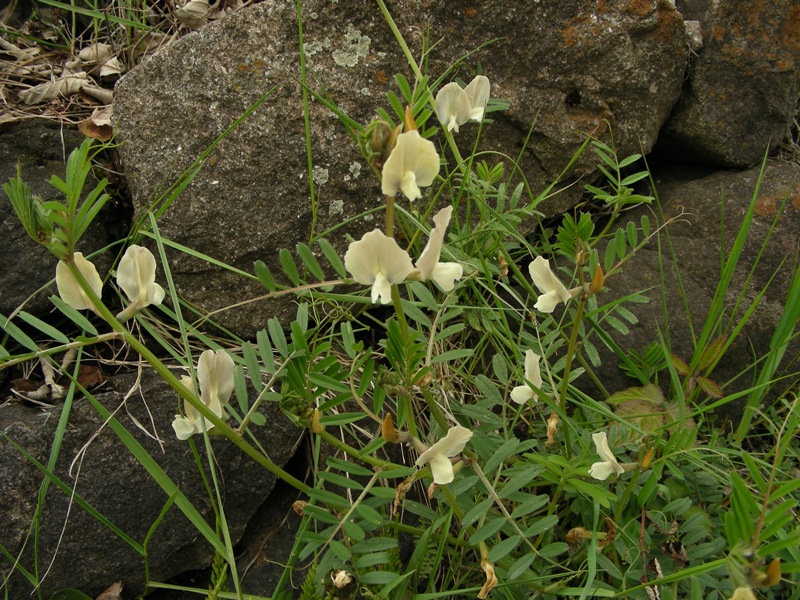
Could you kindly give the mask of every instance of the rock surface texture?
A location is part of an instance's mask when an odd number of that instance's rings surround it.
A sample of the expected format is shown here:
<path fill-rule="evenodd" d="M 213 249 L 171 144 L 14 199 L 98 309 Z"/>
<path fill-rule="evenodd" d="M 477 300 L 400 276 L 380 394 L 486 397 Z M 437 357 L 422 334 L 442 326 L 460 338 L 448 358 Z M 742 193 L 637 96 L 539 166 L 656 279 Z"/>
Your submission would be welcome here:
<path fill-rule="evenodd" d="M 708 314 L 716 284 L 720 279 L 721 261 L 727 260 L 759 181 L 759 167 L 737 172 L 677 168 L 673 165 L 653 172 L 664 218 L 684 215 L 668 228 L 674 260 L 661 265 L 658 249 L 652 245 L 643 248 L 624 268 L 620 275 L 609 279 L 604 293 L 609 300 L 642 291 L 651 302 L 630 307 L 640 320 L 624 339 L 624 347 L 641 352 L 658 339 L 658 332 L 669 339 L 673 353 L 688 361 L 695 350 L 692 336 L 699 336 Z M 764 173 L 742 257 L 733 277 L 725 300 L 727 309 L 725 320 L 737 320 L 763 289 L 768 290 L 759 301 L 752 318 L 716 368 L 713 377 L 729 394 L 752 385 L 752 360 L 768 352 L 773 331 L 784 311 L 800 230 L 800 166 L 771 160 Z M 637 384 L 619 371 L 616 376 L 609 370 L 604 373 L 605 383 L 612 393 Z M 643 206 L 629 212 L 626 216 L 637 223 L 643 214 L 650 214 L 650 207 Z M 800 349 L 796 339 L 786 352 L 790 357 Z M 740 292 L 743 298 L 737 312 L 733 312 Z M 750 269 L 760 254 L 758 269 Z M 762 245 L 769 236 L 769 241 L 762 254 Z M 662 268 L 665 284 L 660 285 Z"/>
<path fill-rule="evenodd" d="M 426 48 L 426 68 L 433 79 L 469 81 L 479 69 L 492 81 L 492 97 L 508 100 L 511 108 L 487 115 L 478 149 L 501 153 L 516 161 L 536 193 L 559 177 L 589 133 L 614 143 L 621 157 L 655 149 L 661 157 L 703 163 L 705 167 L 658 167 L 654 175 L 665 218 L 686 210 L 686 220 L 670 227 L 675 261 L 664 266 L 666 287 L 649 291 L 650 304 L 635 306 L 639 320 L 624 343 L 640 351 L 656 339 L 667 309 L 674 352 L 687 359 L 694 350 L 689 325 L 703 322 L 720 268 L 720 205 L 724 207 L 725 249 L 735 236 L 758 179 L 757 163 L 771 140 L 774 147 L 791 125 L 800 88 L 800 10 L 793 0 L 766 2 L 679 0 L 677 9 L 665 0 L 614 0 L 546 2 L 395 0 L 388 6 L 417 60 Z M 162 207 L 171 187 L 207 149 L 194 180 L 166 207 L 158 222 L 160 235 L 247 273 L 259 259 L 279 274 L 278 249 L 291 248 L 381 205 L 380 184 L 338 117 L 310 95 L 307 146 L 295 2 L 274 0 L 245 8 L 173 43 L 122 78 L 115 93 L 116 135 L 137 218 Z M 302 1 L 308 87 L 337 104 L 354 121 L 366 125 L 380 108 L 388 109 L 386 91 L 397 91 L 394 74 L 414 77 L 379 9 L 370 2 Z M 78 494 L 140 544 L 168 498 L 81 397 L 74 404 L 55 471 Z M 124 581 L 126 599 L 141 591 L 143 558 L 117 537 L 51 484 L 41 518 L 38 565 L 53 564 L 44 582 L 43 595 L 68 586 L 95 594 L 117 579 Z M 169 426 L 178 405 L 174 393 L 145 372 L 141 393 L 135 392 L 116 415 L 214 526 L 209 504 L 187 443 L 176 440 Z M 800 168 L 775 161 L 768 164 L 743 264 L 756 255 L 774 217 L 782 210 L 771 244 L 743 297 L 751 301 L 786 256 L 794 257 L 800 232 Z M 8 314 L 54 276 L 55 259 L 40 252 L 17 223 L 7 202 L 0 201 L 3 261 L 0 265 L 0 313 Z M 180 295 L 203 311 L 215 311 L 266 292 L 259 283 L 168 246 L 169 265 Z M 9 443 L 0 443 L 0 544 L 15 556 L 25 544 L 43 475 Z M 42 181 L 63 171 L 62 156 L 81 141 L 68 134 L 63 154 L 58 130 L 36 125 L 5 132 L 0 143 L 0 177 L 7 182 L 21 158 L 26 181 L 43 172 L 33 191 L 44 195 L 53 190 Z M 212 439 L 224 485 L 226 516 L 236 539 L 273 486 L 273 479 L 224 439 Z M 171 507 L 149 545 L 150 577 L 160 581 L 186 570 L 208 566 L 212 551 L 175 507 Z M 723 384 L 766 348 L 785 301 L 789 270 L 785 264 L 758 305 L 756 316 L 715 376 Z M 46 411 L 10 403 L 0 406 L 0 430 L 43 463 L 47 461 L 61 409 Z M 259 301 L 215 314 L 213 318 L 241 337 L 251 338 L 276 314 L 285 322 L 294 318 L 296 297 L 280 301 Z M 645 248 L 608 283 L 605 298 L 618 298 L 658 284 L 661 266 L 655 248 Z M 295 451 L 299 434 L 271 404 L 266 427 L 256 428 L 272 460 L 282 465 Z M 550 216 L 572 208 L 596 168 L 597 157 L 588 150 L 576 161 L 562 183 L 582 182 L 539 206 Z M 296 523 L 288 520 L 272 530 L 265 525 L 244 539 L 243 567 L 262 556 L 279 563 L 285 556 L 262 551 L 274 534 L 290 540 Z M 96 395 L 111 411 L 121 406 L 134 381 L 127 375 Z M 348 234 L 356 237 L 374 225 L 365 219 L 324 234 L 343 256 Z M 87 238 L 87 247 L 98 248 L 128 235 L 128 222 L 119 231 L 102 225 Z M 609 367 L 604 384 L 613 393 L 634 383 Z M 455 137 L 462 152 L 473 145 L 479 127 L 469 123 Z M 30 586 L 15 573 L 8 597 L 27 598 Z M 216 145 L 215 141 L 261 98 L 263 102 Z M 743 265 L 730 289 L 737 294 L 750 274 Z M 48 304 L 38 301 L 27 308 L 45 319 Z M 677 269 L 690 303 L 683 305 L 675 275 Z M 624 215 L 635 221 L 651 207 L 640 207 Z M 20 564 L 33 564 L 29 538 Z M 713 171 L 721 166 L 749 167 L 742 172 Z M 452 169 L 453 160 L 446 148 L 439 148 Z M 26 150 L 32 139 L 46 147 Z M 84 447 L 83 461 L 70 465 Z M 16 130 L 22 142 L 8 142 Z M 1 579 L 9 563 L 0 562 Z"/>
<path fill-rule="evenodd" d="M 116 129 L 137 212 L 141 215 L 181 173 L 261 95 L 271 91 L 270 97 L 214 149 L 204 167 L 159 222 L 162 235 L 249 272 L 255 259 L 277 268 L 277 250 L 304 241 L 380 203 L 380 186 L 340 122 L 328 109 L 312 101 L 310 126 L 315 204 L 310 199 L 299 68 L 295 3 L 270 1 L 238 12 L 166 48 L 119 81 L 115 98 Z M 439 0 L 424 2 L 393 2 L 389 7 L 416 57 L 421 53 L 421 23 L 431 24 L 431 40 L 439 42 L 430 55 L 428 69 L 434 79 L 481 44 L 491 42 L 463 60 L 461 68 L 445 77 L 472 78 L 471 66 L 480 63 L 493 83 L 492 97 L 508 99 L 512 110 L 491 115 L 496 122 L 486 126 L 483 146 L 517 159 L 532 126 L 534 131 L 522 156 L 522 168 L 537 190 L 557 177 L 590 132 L 607 139 L 610 124 L 621 154 L 650 149 L 680 92 L 689 51 L 683 18 L 666 2 L 603 3 L 599 8 L 580 2 L 510 4 L 496 0 L 477 5 Z M 378 8 L 316 0 L 303 3 L 305 52 L 309 87 L 332 98 L 350 117 L 365 125 L 374 117 L 377 108 L 388 108 L 385 93 L 395 89 L 394 73 L 414 78 Z M 174 252 L 172 268 L 182 294 L 209 311 L 264 292 L 257 283 L 246 287 L 240 277 L 223 271 L 209 272 L 207 264 Z M 259 302 L 215 315 L 219 321 L 244 336 L 251 336 L 277 311 L 285 317 L 293 315 L 293 307 Z M 596 164 L 588 152 L 576 167 L 572 176 L 590 173 Z M 478 128 L 470 126 L 460 138 L 465 147 Z M 561 209 L 554 201 L 541 209 L 555 214 Z M 339 249 L 344 247 L 341 232 L 331 237 Z"/>
<path fill-rule="evenodd" d="M 777 0 L 769 2 L 754 2 L 747 0 L 708 2 L 704 0 L 678 0 L 678 8 L 686 19 L 697 22 L 702 32 L 702 45 L 693 57 L 684 89 L 678 106 L 664 128 L 661 148 L 670 158 L 721 167 L 748 167 L 761 161 L 769 144 L 774 148 L 783 140 L 792 124 L 800 91 L 800 5 L 794 0 Z"/>
<path fill-rule="evenodd" d="M 54 474 L 73 489 L 75 493 L 141 545 L 169 498 L 84 397 L 77 396 L 73 404 Z M 45 598 L 62 588 L 78 588 L 94 597 L 115 581 L 123 581 L 126 598 L 143 593 L 144 559 L 127 543 L 69 498 L 68 494 L 51 483 L 39 521 L 39 565 L 51 565 L 41 587 Z M 113 390 L 96 393 L 97 400 L 116 416 L 200 512 L 213 531 L 215 517 L 188 442 L 177 441 L 170 425 L 177 408 L 176 394 L 149 369 L 142 373 L 141 389 L 135 389 L 135 374 L 113 378 Z M 41 472 L 8 442 L 0 443 L 0 478 L 3 482 L 3 492 L 0 496 L 0 544 L 15 556 L 22 551 L 21 565 L 32 565 L 33 541 L 30 528 L 36 510 L 37 494 L 43 479 Z M 268 497 L 276 479 L 225 439 L 211 438 L 233 544 L 238 540 L 252 515 Z M 162 581 L 183 572 L 208 566 L 214 551 L 174 504 L 167 512 L 147 546 L 151 579 Z M 0 431 L 42 463 L 47 464 L 62 409 L 41 411 L 10 402 L 0 408 Z M 294 453 L 301 432 L 282 415 L 276 405 L 267 405 L 266 413 L 270 426 L 253 429 L 274 463 L 283 465 Z M 10 598 L 26 598 L 34 590 L 18 573 L 14 574 L 7 589 Z M 197 447 L 209 478 L 206 455 L 200 439 Z M 6 579 L 10 564 L 0 562 L 0 578 Z"/>
<path fill-rule="evenodd" d="M 3 259 L 0 263 L 0 314 L 9 315 L 23 304 L 26 311 L 34 313 L 48 311 L 52 307 L 46 297 L 55 292 L 55 284 L 30 300 L 31 295 L 54 279 L 57 260 L 51 253 L 33 241 L 21 225 L 11 204 L 0 189 L 0 236 Z M 20 125 L 3 134 L 0 143 L 0 186 L 16 175 L 20 164 L 22 178 L 30 186 L 32 194 L 46 200 L 64 200 L 59 191 L 48 183 L 53 174 L 64 178 L 64 161 L 71 151 L 79 146 L 84 138 L 75 130 L 64 130 L 57 125 L 34 121 Z M 119 227 L 120 209 L 111 201 L 103 210 L 99 219 L 92 224 L 81 240 L 78 249 L 87 255 L 128 234 Z M 110 266 L 111 255 L 107 255 L 96 264 L 101 273 L 105 273 Z M 97 183 L 90 178 L 87 189 Z"/>

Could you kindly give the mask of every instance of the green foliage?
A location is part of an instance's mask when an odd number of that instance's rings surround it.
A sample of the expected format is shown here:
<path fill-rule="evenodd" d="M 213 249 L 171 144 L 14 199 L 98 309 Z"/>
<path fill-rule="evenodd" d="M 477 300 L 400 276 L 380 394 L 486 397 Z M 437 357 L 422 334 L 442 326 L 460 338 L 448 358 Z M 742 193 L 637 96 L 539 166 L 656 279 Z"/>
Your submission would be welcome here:
<path fill-rule="evenodd" d="M 92 168 L 91 157 L 93 143 L 92 139 L 86 139 L 81 145 L 70 153 L 67 161 L 65 180 L 54 175 L 49 183 L 64 195 L 64 202 L 52 201 L 44 202 L 32 195 L 28 185 L 22 181 L 19 166 L 16 177 L 4 184 L 3 188 L 24 228 L 35 241 L 44 245 L 60 259 L 72 254 L 80 238 L 110 197 L 104 191 L 108 181 L 103 179 L 81 200 L 84 195 L 84 186 Z"/>
<path fill-rule="evenodd" d="M 333 241 L 338 228 L 316 235 L 256 262 L 250 275 L 189 248 L 171 247 L 264 286 L 268 298 L 291 296 L 297 308 L 293 318 L 270 318 L 250 341 L 217 329 L 214 336 L 186 319 L 196 311 L 177 295 L 157 222 L 196 171 L 186 174 L 152 214 L 149 233 L 157 243 L 174 304 L 153 322 L 141 321 L 142 340 L 99 306 L 102 322 L 92 321 L 56 297 L 52 301 L 64 318 L 58 327 L 24 310 L 3 321 L 3 365 L 22 364 L 77 344 L 98 346 L 109 329 L 203 416 L 256 463 L 298 490 L 298 535 L 274 597 L 286 597 L 298 564 L 309 566 L 299 594 L 303 598 L 471 597 L 497 577 L 491 597 L 647 597 L 657 584 L 661 597 L 726 598 L 737 585 L 765 585 L 769 561 L 779 558 L 784 579 L 795 584 L 800 567 L 800 531 L 796 525 L 799 403 L 791 388 L 760 414 L 755 409 L 774 382 L 797 323 L 799 277 L 795 268 L 783 319 L 746 397 L 749 409 L 733 436 L 712 426 L 704 393 L 718 406 L 732 401 L 712 375 L 764 292 L 751 302 L 742 290 L 724 332 L 727 290 L 741 257 L 745 232 L 734 243 L 734 258 L 724 260 L 720 283 L 691 357 L 678 357 L 658 331 L 645 349 L 628 348 L 626 339 L 648 290 L 617 298 L 602 289 L 642 247 L 668 237 L 664 223 L 618 221 L 623 206 L 655 200 L 633 189 L 650 175 L 646 169 L 627 174 L 642 157 L 618 158 L 614 145 L 587 139 L 565 171 L 591 142 L 605 186 L 585 188 L 611 211 L 600 218 L 585 209 L 546 228 L 536 207 L 554 195 L 555 182 L 534 196 L 515 158 L 478 152 L 480 137 L 466 159 L 449 133 L 431 124 L 435 91 L 380 1 L 378 5 L 407 57 L 414 81 L 398 74 L 377 119 L 364 128 L 353 122 L 328 97 L 302 86 L 344 123 L 378 175 L 392 136 L 408 105 L 422 134 L 450 146 L 439 178 L 416 204 L 391 203 L 396 240 L 417 260 L 431 235 L 430 221 L 440 204 L 455 208 L 443 241 L 440 262 L 459 262 L 464 272 L 451 290 L 426 280 L 419 269 L 392 288 L 392 304 L 373 307 L 366 286 L 355 286 Z M 201 434 L 209 463 L 196 459 L 217 521 L 212 525 L 129 431 L 89 392 L 88 401 L 164 491 L 168 501 L 143 544 L 126 537 L 77 494 L 75 500 L 146 559 L 148 541 L 173 503 L 215 551 L 208 597 L 243 593 L 224 513 L 226 498 L 217 480 L 212 436 Z M 88 143 L 69 160 L 65 177 L 51 183 L 64 194 L 64 204 L 35 201 L 19 175 L 4 187 L 31 237 L 65 256 L 106 201 L 103 184 L 80 200 L 90 167 Z M 224 348 L 232 358 L 234 396 L 221 419 L 178 382 L 167 363 L 193 368 L 199 347 Z M 275 403 L 294 424 L 310 432 L 308 482 L 301 481 L 273 463 L 251 435 L 266 422 L 262 403 Z M 548 283 L 532 283 L 528 266 L 537 255 L 550 259 L 558 306 L 547 314 L 535 308 Z M 622 390 L 604 390 L 604 347 L 638 385 Z M 472 433 L 464 448 L 431 457 L 457 425 Z M 46 466 L 28 458 L 61 491 L 70 488 L 52 474 L 58 447 Z M 511 392 L 535 387 L 535 399 L 518 405 Z M 35 586 L 39 570 L 21 564 L 14 566 Z M 539 357 L 538 377 L 526 363 L 529 349 Z M 415 458 L 427 452 L 428 463 L 416 466 Z M 608 449 L 592 435 L 605 432 Z M 450 483 L 439 481 L 448 468 L 453 471 Z M 603 465 L 614 472 L 601 481 Z M 5 562 L 16 558 L 0 547 Z M 42 351 L 41 339 L 56 345 Z M 796 387 L 797 373 L 785 375 Z"/>

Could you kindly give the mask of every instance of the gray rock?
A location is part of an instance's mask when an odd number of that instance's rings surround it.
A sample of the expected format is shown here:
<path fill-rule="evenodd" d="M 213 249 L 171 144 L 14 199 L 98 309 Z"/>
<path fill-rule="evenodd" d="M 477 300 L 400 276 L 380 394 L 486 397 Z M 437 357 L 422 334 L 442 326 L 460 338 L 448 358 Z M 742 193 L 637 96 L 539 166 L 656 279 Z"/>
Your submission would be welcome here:
<path fill-rule="evenodd" d="M 759 168 L 737 172 L 694 169 L 673 165 L 656 171 L 654 175 L 663 213 L 666 218 L 685 212 L 685 219 L 668 226 L 676 259 L 663 264 L 665 283 L 660 287 L 659 253 L 654 243 L 647 246 L 625 265 L 621 274 L 608 279 L 600 301 L 607 301 L 650 288 L 650 303 L 629 306 L 639 319 L 628 336 L 613 335 L 623 347 L 641 352 L 651 343 L 658 340 L 658 332 L 669 336 L 671 351 L 688 362 L 694 351 L 693 330 L 698 337 L 704 324 L 716 285 L 719 280 L 721 260 L 727 258 L 755 189 Z M 710 377 L 724 386 L 725 394 L 752 386 L 753 361 L 768 352 L 770 339 L 783 312 L 792 270 L 796 265 L 797 241 L 800 236 L 800 166 L 771 160 L 767 167 L 744 251 L 726 297 L 726 322 L 734 316 L 731 312 L 737 297 L 744 288 L 745 307 L 769 283 L 769 290 L 760 301 L 751 319 Z M 637 383 L 618 371 L 603 369 L 603 381 L 611 393 Z M 788 201 L 757 268 L 751 274 L 750 269 L 782 203 L 787 197 Z M 627 214 L 626 219 L 637 221 L 651 209 L 642 207 Z M 800 345 L 796 339 L 786 352 L 787 359 L 800 350 Z M 686 303 L 682 297 L 675 271 L 680 273 Z M 616 364 L 611 355 L 606 354 L 606 364 Z M 724 229 L 720 225 L 721 211 L 724 211 Z M 737 414 L 728 407 L 722 414 Z M 668 257 L 666 244 L 662 244 L 663 253 Z"/>
<path fill-rule="evenodd" d="M 17 175 L 17 165 L 21 164 L 23 180 L 29 185 L 33 194 L 47 200 L 64 200 L 59 192 L 48 183 L 53 174 L 64 179 L 66 159 L 71 151 L 82 143 L 84 137 L 75 131 L 43 120 L 32 120 L 12 127 L 0 135 L 0 186 Z M 0 237 L 3 241 L 3 259 L 0 263 L 0 312 L 7 316 L 25 302 L 25 311 L 41 313 L 52 308 L 47 296 L 56 292 L 54 285 L 40 293 L 26 303 L 31 295 L 54 279 L 57 260 L 48 250 L 32 240 L 20 223 L 4 191 L 0 188 Z M 121 220 L 129 222 L 129 215 L 120 215 L 120 208 L 108 204 L 81 239 L 78 249 L 87 255 L 126 235 L 120 227 Z M 110 257 L 94 262 L 102 276 L 110 266 Z M 86 185 L 87 192 L 98 182 L 90 177 Z"/>
<path fill-rule="evenodd" d="M 755 3 L 744 0 L 711 3 L 705 0 L 682 0 L 677 6 L 686 18 L 699 21 L 702 28 L 703 44 L 692 61 L 684 91 L 674 113 L 666 124 L 658 148 L 665 156 L 684 161 L 722 167 L 747 167 L 760 162 L 768 146 L 775 149 L 786 136 L 795 116 L 800 88 L 800 9 L 795 0 L 778 0 L 771 2 Z"/>
<path fill-rule="evenodd" d="M 125 76 L 117 86 L 115 100 L 116 129 L 137 212 L 140 216 L 211 143 L 263 94 L 277 85 L 274 94 L 214 150 L 207 164 L 159 222 L 162 234 L 248 272 L 257 258 L 277 269 L 277 250 L 308 239 L 382 202 L 379 185 L 339 121 L 322 105 L 312 101 L 310 120 L 317 206 L 310 202 L 298 62 L 297 27 L 294 2 L 270 2 L 244 9 L 173 44 Z M 491 114 L 495 122 L 486 126 L 481 148 L 518 158 L 532 123 L 535 130 L 520 165 L 538 190 L 560 173 L 589 132 L 607 137 L 610 122 L 621 155 L 649 150 L 678 96 L 689 50 L 683 19 L 668 2 L 603 3 L 600 11 L 576 0 L 560 3 L 511 3 L 492 0 L 475 7 L 437 0 L 422 2 L 394 1 L 390 8 L 415 55 L 420 56 L 423 24 L 431 23 L 431 41 L 439 42 L 427 58 L 433 78 L 481 44 L 501 37 L 465 59 L 457 75 L 468 81 L 474 72 L 465 66 L 480 63 L 493 82 L 493 96 L 510 100 L 511 112 Z M 333 99 L 350 117 L 366 125 L 379 107 L 388 108 L 384 93 L 395 87 L 391 77 L 397 72 L 412 76 L 379 10 L 365 5 L 314 0 L 303 4 L 309 86 Z M 261 286 L 182 254 L 171 253 L 172 268 L 182 295 L 208 311 L 264 293 Z M 291 320 L 293 305 L 257 302 L 215 316 L 239 335 L 252 336 L 273 313 Z M 591 172 L 597 160 L 588 152 L 575 167 L 573 177 Z M 462 148 L 468 148 L 478 128 L 466 125 L 457 137 Z M 540 207 L 552 215 L 574 200 L 574 193 L 563 201 L 549 201 Z M 342 229 L 328 236 L 338 249 L 345 250 Z M 347 228 L 354 236 L 372 225 L 360 223 Z"/>
<path fill-rule="evenodd" d="M 106 425 L 86 399 L 78 396 L 73 405 L 55 473 L 104 516 L 141 544 L 169 498 Z M 50 485 L 39 527 L 39 574 L 43 574 L 54 559 L 41 587 L 45 597 L 66 587 L 78 588 L 93 597 L 114 581 L 123 581 L 127 598 L 143 592 L 144 563 L 140 554 L 76 504 L 71 506 L 65 493 Z M 213 529 L 215 518 L 188 443 L 177 440 L 170 425 L 177 408 L 177 396 L 150 370 L 143 371 L 141 393 L 134 392 L 122 407 L 123 397 L 134 384 L 134 374 L 113 378 L 114 390 L 95 394 L 98 400 L 115 415 L 194 504 Z M 236 544 L 251 516 L 267 498 L 276 480 L 225 438 L 211 438 L 232 541 Z M 21 551 L 35 511 L 37 492 L 44 476 L 7 441 L 0 442 L 0 478 L 3 482 L 3 492 L 0 496 L 0 544 L 15 556 Z M 214 553 L 211 547 L 174 505 L 159 525 L 148 546 L 150 579 L 163 581 L 185 571 L 207 567 Z M 0 430 L 40 461 L 47 462 L 61 408 L 43 412 L 13 402 L 0 406 Z M 293 453 L 302 433 L 282 415 L 275 403 L 264 407 L 269 426 L 252 429 L 275 464 L 283 465 Z M 26 598 L 33 588 L 17 573 L 11 578 L 7 592 L 11 598 Z M 29 538 L 19 564 L 33 571 L 33 541 Z M 70 464 L 85 445 L 85 456 L 70 473 Z M 137 427 L 131 416 L 151 432 L 155 429 L 160 442 Z M 5 581 L 11 566 L 3 560 L 0 575 Z M 198 443 L 199 454 L 206 461 L 202 442 Z"/>

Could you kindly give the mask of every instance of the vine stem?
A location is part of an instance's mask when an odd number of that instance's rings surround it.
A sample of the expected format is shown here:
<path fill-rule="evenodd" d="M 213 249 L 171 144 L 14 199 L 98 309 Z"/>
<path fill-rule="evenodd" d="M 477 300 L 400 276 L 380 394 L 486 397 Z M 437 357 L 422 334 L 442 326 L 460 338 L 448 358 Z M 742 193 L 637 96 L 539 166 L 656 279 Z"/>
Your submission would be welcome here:
<path fill-rule="evenodd" d="M 562 384 L 559 396 L 559 407 L 562 414 L 566 417 L 566 406 L 567 390 L 569 382 L 569 377 L 575 352 L 579 330 L 579 326 L 581 321 L 586 299 L 583 294 L 579 299 L 573 326 L 569 340 L 564 371 L 562 378 Z M 570 431 L 569 427 L 564 427 L 563 431 L 565 440 L 565 454 L 568 459 L 571 455 L 571 448 Z"/>
<path fill-rule="evenodd" d="M 203 416 L 213 423 L 214 427 L 245 453 L 268 471 L 280 479 L 304 493 L 308 493 L 311 487 L 285 471 L 259 452 L 223 420 L 214 413 L 186 387 L 179 380 L 162 361 L 120 323 L 91 288 L 70 256 L 64 261 L 71 273 L 94 306 L 98 315 L 104 319 L 113 330 L 119 334 L 128 345 L 140 355 L 177 394 L 185 400 Z"/>

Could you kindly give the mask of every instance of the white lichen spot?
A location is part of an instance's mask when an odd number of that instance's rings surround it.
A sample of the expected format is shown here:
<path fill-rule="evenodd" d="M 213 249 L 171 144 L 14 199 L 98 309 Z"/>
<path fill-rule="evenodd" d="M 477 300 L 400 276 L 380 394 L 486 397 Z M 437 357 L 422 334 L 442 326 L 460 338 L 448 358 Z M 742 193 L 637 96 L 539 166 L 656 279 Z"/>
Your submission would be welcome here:
<path fill-rule="evenodd" d="M 326 37 L 321 41 L 310 41 L 304 43 L 304 49 L 306 57 L 310 57 L 324 50 L 329 50 L 331 45 L 330 39 Z"/>
<path fill-rule="evenodd" d="M 329 215 L 333 216 L 343 214 L 343 207 L 344 205 L 343 200 L 333 200 L 329 206 Z"/>
<path fill-rule="evenodd" d="M 367 56 L 369 52 L 369 46 L 371 39 L 367 36 L 362 35 L 361 32 L 354 28 L 352 24 L 348 24 L 347 32 L 345 34 L 344 48 L 333 51 L 332 56 L 336 65 L 347 67 L 354 67 L 359 61 Z"/>
<path fill-rule="evenodd" d="M 360 90 L 360 94 L 364 96 L 371 96 L 371 93 L 369 89 L 365 87 Z"/>
<path fill-rule="evenodd" d="M 318 166 L 314 166 L 312 172 L 313 181 L 316 185 L 321 186 L 328 182 L 329 178 L 329 173 L 328 169 Z"/>
<path fill-rule="evenodd" d="M 353 162 L 349 167 L 349 170 L 353 178 L 353 179 L 357 179 L 359 177 L 361 170 L 361 164 L 357 162 Z"/>

